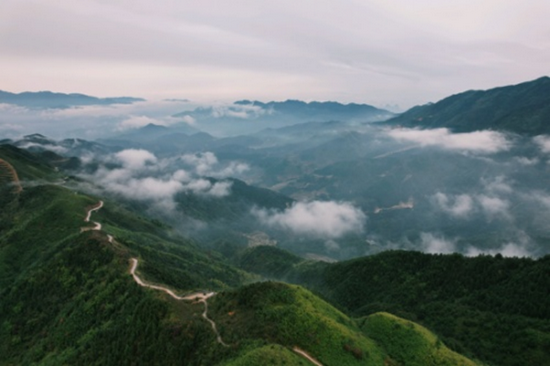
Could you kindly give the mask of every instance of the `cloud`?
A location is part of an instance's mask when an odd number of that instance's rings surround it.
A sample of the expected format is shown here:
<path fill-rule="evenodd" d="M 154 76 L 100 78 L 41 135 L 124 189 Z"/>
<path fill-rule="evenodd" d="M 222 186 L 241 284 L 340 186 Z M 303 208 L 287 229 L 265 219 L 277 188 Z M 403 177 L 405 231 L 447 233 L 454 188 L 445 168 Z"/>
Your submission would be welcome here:
<path fill-rule="evenodd" d="M 326 250 L 329 251 L 335 252 L 336 251 L 340 251 L 341 249 L 340 245 L 336 242 L 333 240 L 326 240 L 324 244 Z"/>
<path fill-rule="evenodd" d="M 55 153 L 62 154 L 67 153 L 68 149 L 62 146 L 51 144 L 53 145 L 46 145 L 33 142 L 28 142 L 17 147 L 24 149 L 28 149 L 34 147 L 55 152 Z"/>
<path fill-rule="evenodd" d="M 497 176 L 491 180 L 482 179 L 482 183 L 486 191 L 492 194 L 509 194 L 513 192 L 513 190 L 509 183 L 506 182 L 506 178 L 503 176 Z"/>
<path fill-rule="evenodd" d="M 118 124 L 118 130 L 122 131 L 126 130 L 140 128 L 151 124 L 165 126 L 168 125 L 163 121 L 145 116 L 131 116 Z"/>
<path fill-rule="evenodd" d="M 538 164 L 540 160 L 537 158 L 532 158 L 530 159 L 526 157 L 515 157 L 514 160 L 518 162 L 520 164 L 526 166 L 532 166 Z"/>
<path fill-rule="evenodd" d="M 514 243 L 508 243 L 497 249 L 482 249 L 470 246 L 467 250 L 466 253 L 467 256 L 478 256 L 482 254 L 486 254 L 493 255 L 500 254 L 505 257 L 529 257 L 530 253 L 523 245 L 519 245 Z"/>
<path fill-rule="evenodd" d="M 174 163 L 178 159 L 159 159 L 151 152 L 141 149 L 127 149 L 100 159 L 102 161 L 119 164 L 117 168 L 111 168 L 101 165 L 94 174 L 83 176 L 102 186 L 106 191 L 129 199 L 150 202 L 152 207 L 161 210 L 165 213 L 173 211 L 176 207 L 175 195 L 181 192 L 187 192 L 206 197 L 222 198 L 231 194 L 232 181 L 221 181 L 213 182 L 195 173 L 177 167 Z M 200 166 L 208 167 L 198 171 L 206 171 L 216 173 L 212 165 L 217 160 L 213 154 L 209 153 L 190 160 Z M 98 157 L 92 156 L 85 160 L 91 164 Z"/>
<path fill-rule="evenodd" d="M 472 214 L 476 212 L 481 211 L 485 214 L 486 218 L 490 221 L 497 218 L 509 220 L 513 217 L 509 214 L 510 202 L 506 199 L 501 198 L 494 195 L 482 194 L 470 195 L 466 194 L 456 195 L 449 195 L 439 192 L 431 197 L 431 201 L 437 208 L 453 217 L 463 219 L 470 219 Z"/>
<path fill-rule="evenodd" d="M 186 115 L 181 118 L 182 121 L 191 126 L 197 125 L 196 124 L 196 119 L 193 117 L 189 115 Z"/>
<path fill-rule="evenodd" d="M 488 217 L 489 219 L 493 219 L 495 217 L 499 217 L 503 218 L 510 219 L 511 217 L 508 210 L 510 205 L 509 201 L 497 197 L 493 197 L 485 195 L 478 195 L 477 200 L 481 206 L 484 212 Z"/>
<path fill-rule="evenodd" d="M 213 118 L 231 117 L 243 119 L 247 119 L 256 118 L 263 115 L 271 113 L 259 106 L 250 104 L 233 104 L 228 106 L 226 105 L 215 106 L 211 108 L 212 112 L 211 113 Z"/>
<path fill-rule="evenodd" d="M 509 212 L 510 204 L 510 200 L 501 196 L 508 196 L 514 193 L 512 186 L 506 180 L 506 176 L 497 176 L 491 179 L 480 179 L 483 189 L 478 193 L 454 195 L 450 195 L 440 192 L 433 195 L 430 199 L 433 205 L 438 209 L 456 218 L 466 219 L 470 219 L 474 213 L 481 211 L 489 221 L 498 218 L 509 220 L 513 218 Z"/>
<path fill-rule="evenodd" d="M 205 153 L 186 154 L 181 157 L 182 161 L 192 167 L 198 175 L 219 178 L 233 177 L 238 176 L 249 170 L 251 168 L 247 164 L 240 162 L 229 162 L 226 166 L 222 167 L 214 153 L 210 152 L 203 152 Z"/>
<path fill-rule="evenodd" d="M 210 189 L 207 194 L 216 197 L 222 197 L 227 196 L 230 194 L 230 190 L 232 185 L 232 182 L 216 182 Z"/>
<path fill-rule="evenodd" d="M 507 150 L 511 148 L 511 142 L 507 140 L 504 134 L 494 131 L 478 131 L 467 133 L 451 133 L 449 129 L 445 128 L 439 128 L 435 129 L 428 129 L 424 130 L 416 129 L 392 129 L 387 131 L 388 135 L 397 140 L 417 143 L 423 146 L 433 146 L 451 150 L 468 151 L 484 153 L 494 153 Z"/>
<path fill-rule="evenodd" d="M 140 149 L 126 149 L 115 154 L 115 159 L 121 163 L 126 168 L 134 170 L 139 170 L 144 168 L 148 164 L 153 164 L 157 162 L 156 156 L 150 152 L 146 150 Z"/>
<path fill-rule="evenodd" d="M 431 233 L 421 233 L 420 236 L 421 243 L 421 247 L 424 252 L 435 254 L 448 254 L 456 252 L 455 244 L 457 240 L 455 239 L 450 240 L 438 235 Z"/>
<path fill-rule="evenodd" d="M 158 125 L 168 126 L 183 122 L 188 123 L 193 121 L 188 118 L 173 118 L 173 114 L 182 112 L 181 104 L 170 102 L 147 101 L 130 104 L 83 106 L 64 109 L 46 110 L 35 110 L 8 104 L 0 104 L 0 111 L 2 115 L 0 122 L 0 132 L 6 124 L 1 120 L 7 121 L 11 125 L 16 125 L 18 132 L 17 136 L 27 134 L 38 133 L 56 138 L 78 137 L 88 139 L 94 139 L 100 137 L 111 137 L 113 133 L 142 127 L 150 123 Z M 185 109 L 193 107 L 189 105 Z"/>
<path fill-rule="evenodd" d="M 533 140 L 538 146 L 543 153 L 550 153 L 550 136 L 546 135 L 541 135 L 534 137 Z"/>
<path fill-rule="evenodd" d="M 264 224 L 274 227 L 280 228 L 291 231 L 296 234 L 307 236 L 333 239 L 338 238 L 350 233 L 359 233 L 363 231 L 366 219 L 366 215 L 361 210 L 346 202 L 323 201 L 314 201 L 310 202 L 300 202 L 296 203 L 282 212 L 275 212 L 258 209 L 253 210 L 253 214 Z"/>
<path fill-rule="evenodd" d="M 213 167 L 218 164 L 218 160 L 214 153 L 210 152 L 204 152 L 206 153 L 186 154 L 181 157 L 181 160 L 187 164 L 193 166 L 197 174 L 201 175 L 205 175 L 212 171 Z"/>
<path fill-rule="evenodd" d="M 472 197 L 466 194 L 459 195 L 450 197 L 445 194 L 438 192 L 433 196 L 433 200 L 440 209 L 454 217 L 461 218 L 466 218 L 469 214 L 473 212 L 474 208 L 474 203 Z"/>

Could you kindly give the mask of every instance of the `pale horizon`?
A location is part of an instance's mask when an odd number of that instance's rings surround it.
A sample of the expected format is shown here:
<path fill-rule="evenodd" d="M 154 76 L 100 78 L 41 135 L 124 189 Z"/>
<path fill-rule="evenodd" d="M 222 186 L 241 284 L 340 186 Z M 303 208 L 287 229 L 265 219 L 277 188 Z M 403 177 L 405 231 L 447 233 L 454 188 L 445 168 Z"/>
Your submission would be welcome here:
<path fill-rule="evenodd" d="M 157 2 L 87 0 L 83 1 L 5 0 L 0 14 L 2 58 L 0 62 L 1 90 L 15 92 L 47 90 L 65 93 L 79 93 L 101 97 L 114 96 L 129 96 L 155 100 L 177 98 L 203 102 L 249 99 L 266 101 L 291 99 L 364 103 L 380 107 L 396 104 L 403 110 L 416 105 L 437 101 L 449 95 L 472 89 L 485 89 L 532 80 L 549 74 L 550 44 L 549 2 L 541 0 L 525 1 L 463 0 L 442 3 L 434 0 L 385 2 L 381 0 L 332 2 L 316 1 L 261 3 L 254 1 L 203 2 L 190 5 L 164 0 Z"/>

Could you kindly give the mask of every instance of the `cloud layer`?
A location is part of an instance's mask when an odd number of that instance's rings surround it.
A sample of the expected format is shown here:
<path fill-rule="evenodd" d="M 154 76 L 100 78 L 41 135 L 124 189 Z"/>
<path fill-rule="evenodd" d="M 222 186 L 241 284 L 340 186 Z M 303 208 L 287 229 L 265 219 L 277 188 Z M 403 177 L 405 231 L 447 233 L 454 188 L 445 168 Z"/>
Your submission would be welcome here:
<path fill-rule="evenodd" d="M 433 146 L 451 150 L 474 151 L 472 152 L 493 153 L 508 150 L 511 146 L 511 144 L 502 133 L 494 131 L 478 131 L 467 133 L 451 133 L 449 129 L 445 128 L 438 128 L 436 129 L 428 129 L 424 130 L 418 129 L 393 129 L 388 131 L 388 135 L 397 140 L 417 143 L 423 146 Z"/>
<path fill-rule="evenodd" d="M 266 210 L 254 210 L 253 213 L 263 224 L 273 227 L 284 229 L 290 231 L 295 234 L 300 235 L 318 238 L 326 238 L 335 239 L 351 233 L 361 233 L 364 229 L 366 216 L 361 210 L 346 202 L 332 202 L 313 201 L 311 202 L 299 202 L 282 212 L 270 212 Z"/>
<path fill-rule="evenodd" d="M 180 192 L 187 192 L 203 196 L 218 198 L 230 195 L 232 183 L 228 181 L 220 181 L 214 182 L 203 177 L 209 173 L 220 177 L 227 177 L 226 173 L 236 171 L 231 167 L 239 163 L 230 162 L 227 167 L 219 164 L 215 155 L 209 152 L 199 156 L 194 161 L 184 157 L 180 158 L 194 166 L 194 170 L 187 170 L 177 167 L 178 158 L 166 159 L 159 159 L 151 152 L 141 149 L 126 149 L 107 157 L 100 159 L 116 166 L 114 168 L 101 165 L 91 178 L 109 192 L 130 199 L 151 202 L 154 207 L 164 210 L 173 210 L 177 207 L 173 196 Z M 88 159 L 90 163 L 94 159 Z"/>

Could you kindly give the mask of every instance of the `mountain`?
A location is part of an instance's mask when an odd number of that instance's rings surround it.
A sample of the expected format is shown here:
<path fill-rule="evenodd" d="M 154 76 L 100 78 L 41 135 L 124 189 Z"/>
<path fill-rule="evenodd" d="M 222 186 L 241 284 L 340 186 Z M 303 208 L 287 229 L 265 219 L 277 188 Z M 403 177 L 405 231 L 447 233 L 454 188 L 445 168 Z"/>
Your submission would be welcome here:
<path fill-rule="evenodd" d="M 1 146 L 0 157 L 5 162 L 0 169 L 18 169 L 18 174 L 26 180 L 21 190 L 11 191 L 11 182 L 1 182 L 0 233 L 0 364 L 73 365 L 109 365 L 132 364 L 163 365 L 189 364 L 194 365 L 299 365 L 308 362 L 326 365 L 430 365 L 449 364 L 474 365 L 478 364 L 450 350 L 431 332 L 406 320 L 383 313 L 372 315 L 371 319 L 353 319 L 301 286 L 261 281 L 259 277 L 234 267 L 217 252 L 202 249 L 191 240 L 181 237 L 166 225 L 128 210 L 116 202 L 74 191 L 59 181 L 62 176 L 38 155 L 13 147 Z"/>
<path fill-rule="evenodd" d="M 12 93 L 4 91 L 0 91 L 0 103 L 4 103 L 17 105 L 30 108 L 44 108 L 63 109 L 77 106 L 96 105 L 129 104 L 145 100 L 140 98 L 126 97 L 99 98 L 82 94 L 73 93 L 69 94 L 60 93 L 56 93 L 49 91 L 32 92 Z"/>
<path fill-rule="evenodd" d="M 487 129 L 502 130 L 529 135 L 550 134 L 550 78 L 545 76 L 535 80 L 515 85 L 496 88 L 484 91 L 468 91 L 448 97 L 436 103 L 415 107 L 400 115 L 387 121 L 387 124 L 408 127 L 437 128 L 443 127 L 448 128 L 456 132 L 467 132 Z"/>
<path fill-rule="evenodd" d="M 304 260 L 289 253 L 273 247 L 255 247 L 246 250 L 234 259 L 239 267 L 269 279 L 285 280 L 305 286 L 346 312 L 360 319 L 365 316 L 370 319 L 380 312 L 389 312 L 422 324 L 435 331 L 447 345 L 451 345 L 454 350 L 481 360 L 490 365 L 522 365 L 526 363 L 541 365 L 550 363 L 550 300 L 546 295 L 546 290 L 550 284 L 550 255 L 536 260 L 527 258 L 504 258 L 500 255 L 468 258 L 458 254 L 438 255 L 404 251 L 388 251 L 375 255 L 332 264 Z M 386 338 L 387 332 L 379 341 L 395 345 L 395 338 Z M 377 327 L 368 319 L 366 327 Z"/>
<path fill-rule="evenodd" d="M 322 121 L 337 120 L 361 120 L 377 118 L 386 118 L 393 113 L 365 104 L 358 104 L 354 103 L 346 104 L 331 101 L 327 102 L 320 102 L 316 101 L 310 102 L 306 102 L 298 100 L 288 100 L 281 102 L 273 101 L 265 103 L 258 101 L 241 100 L 234 103 L 236 105 L 252 107 L 258 107 L 270 113 L 275 113 L 285 115 L 292 115 L 301 117 L 305 119 L 317 119 L 321 118 Z"/>
<path fill-rule="evenodd" d="M 391 112 L 365 104 L 343 104 L 335 102 L 306 102 L 295 100 L 289 100 L 282 102 L 269 102 L 265 103 L 257 101 L 241 100 L 229 105 L 206 107 L 200 107 L 192 111 L 175 114 L 173 117 L 178 118 L 182 117 L 193 118 L 203 131 L 219 137 L 224 137 L 255 133 L 268 128 L 278 128 L 306 122 L 317 122 L 338 121 L 353 124 L 358 124 L 385 120 L 394 116 Z"/>

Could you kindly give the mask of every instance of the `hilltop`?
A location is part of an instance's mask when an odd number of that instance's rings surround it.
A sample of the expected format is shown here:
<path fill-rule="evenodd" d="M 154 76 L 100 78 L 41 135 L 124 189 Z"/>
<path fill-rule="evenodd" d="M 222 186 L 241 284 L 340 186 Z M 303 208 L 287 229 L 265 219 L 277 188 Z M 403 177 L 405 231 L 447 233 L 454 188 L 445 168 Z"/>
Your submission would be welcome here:
<path fill-rule="evenodd" d="M 409 127 L 436 128 L 443 127 L 448 128 L 456 132 L 467 132 L 487 129 L 502 130 L 523 134 L 532 135 L 550 133 L 550 124 L 546 121 L 550 120 L 550 78 L 546 76 L 535 80 L 514 85 L 495 88 L 483 91 L 479 90 L 472 90 L 450 96 L 432 104 L 415 107 L 396 117 L 387 121 L 388 124 Z"/>

